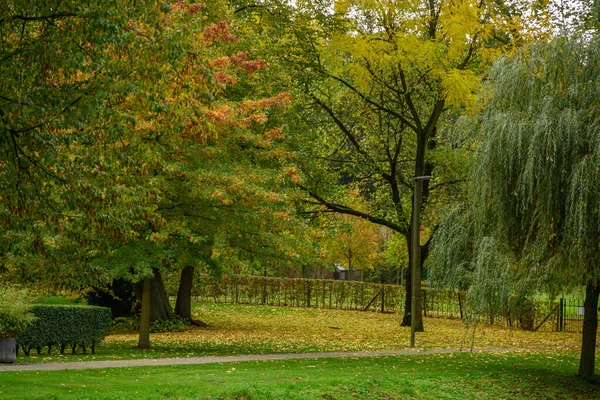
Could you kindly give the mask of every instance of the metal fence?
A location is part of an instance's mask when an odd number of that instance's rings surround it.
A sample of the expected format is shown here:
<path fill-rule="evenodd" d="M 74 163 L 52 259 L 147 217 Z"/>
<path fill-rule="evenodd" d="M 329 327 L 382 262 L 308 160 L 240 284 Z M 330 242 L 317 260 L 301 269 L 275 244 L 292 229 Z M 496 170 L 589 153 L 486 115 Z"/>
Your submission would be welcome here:
<path fill-rule="evenodd" d="M 581 332 L 583 328 L 584 309 L 582 300 L 567 299 L 561 298 L 557 304 L 556 331 L 563 332 Z"/>

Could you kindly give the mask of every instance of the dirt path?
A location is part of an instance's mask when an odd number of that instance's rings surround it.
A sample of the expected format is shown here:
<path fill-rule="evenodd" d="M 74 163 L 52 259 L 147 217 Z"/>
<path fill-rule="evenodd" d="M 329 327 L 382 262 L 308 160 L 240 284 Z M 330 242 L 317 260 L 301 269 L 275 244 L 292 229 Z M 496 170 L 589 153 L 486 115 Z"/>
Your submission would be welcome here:
<path fill-rule="evenodd" d="M 152 366 L 185 365 L 224 363 L 251 361 L 268 361 L 302 359 L 343 358 L 354 358 L 396 356 L 405 356 L 458 353 L 462 351 L 457 348 L 446 348 L 442 349 L 408 349 L 353 352 L 294 353 L 290 354 L 270 354 L 223 356 L 214 356 L 179 358 L 144 359 L 126 360 L 87 361 L 19 364 L 0 364 L 0 372 L 21 371 L 76 370 Z M 473 349 L 473 353 L 488 353 L 514 351 L 518 349 L 498 348 L 481 348 Z M 469 352 L 468 349 L 461 352 Z"/>

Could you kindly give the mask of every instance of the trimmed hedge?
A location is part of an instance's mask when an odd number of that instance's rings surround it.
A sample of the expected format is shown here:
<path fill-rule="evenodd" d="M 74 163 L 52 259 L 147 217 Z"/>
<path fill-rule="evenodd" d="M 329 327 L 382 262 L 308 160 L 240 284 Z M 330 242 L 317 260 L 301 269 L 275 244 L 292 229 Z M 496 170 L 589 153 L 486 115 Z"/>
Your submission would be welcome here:
<path fill-rule="evenodd" d="M 33 306 L 32 311 L 38 318 L 27 330 L 16 338 L 18 344 L 27 356 L 32 349 L 37 349 L 38 356 L 43 348 L 47 348 L 49 355 L 54 347 L 58 347 L 61 354 L 69 347 L 74 355 L 79 348 L 85 354 L 89 348 L 93 354 L 96 347 L 110 331 L 112 325 L 110 308 L 101 307 L 72 305 L 45 305 L 39 304 Z"/>

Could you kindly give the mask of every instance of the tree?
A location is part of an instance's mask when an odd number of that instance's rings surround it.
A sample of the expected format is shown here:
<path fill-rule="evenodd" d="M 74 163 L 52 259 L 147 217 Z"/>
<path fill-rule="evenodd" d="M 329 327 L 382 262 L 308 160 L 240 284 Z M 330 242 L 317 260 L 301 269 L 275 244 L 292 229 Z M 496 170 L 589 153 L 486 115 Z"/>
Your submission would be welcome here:
<path fill-rule="evenodd" d="M 3 147 L 7 162 L 0 166 L 1 185 L 10 188 L 2 195 L 2 259 L 4 270 L 26 281 L 52 280 L 70 287 L 101 283 L 122 276 L 138 282 L 153 277 L 156 295 L 152 302 L 155 318 L 170 314 L 170 306 L 161 283 L 161 272 L 182 269 L 182 280 L 189 284 L 190 270 L 202 259 L 214 258 L 214 237 L 220 237 L 223 245 L 236 234 L 244 244 L 239 248 L 253 249 L 252 241 L 242 239 L 243 233 L 257 233 L 240 227 L 253 223 L 261 237 L 288 232 L 287 203 L 279 189 L 290 186 L 286 171 L 270 169 L 286 156 L 273 145 L 279 141 L 283 129 L 269 118 L 290 101 L 285 92 L 263 97 L 252 90 L 254 77 L 267 63 L 249 54 L 250 45 L 235 35 L 224 4 L 188 4 L 184 2 L 141 4 L 116 1 L 80 4 L 66 1 L 55 4 L 14 2 L 3 4 L 0 26 L 3 33 L 2 68 L 6 92 L 1 99 Z M 189 317 L 189 285 L 185 287 L 177 303 L 179 313 Z"/>
<path fill-rule="evenodd" d="M 347 267 L 349 271 L 348 278 L 354 269 L 360 270 L 361 274 L 374 269 L 376 265 L 382 261 L 383 238 L 380 231 L 381 227 L 374 225 L 363 219 L 345 214 L 334 214 L 322 223 L 327 226 L 327 233 L 323 243 L 324 251 L 330 264 L 339 264 Z M 355 209 L 364 209 L 360 202 L 356 197 L 356 193 L 349 193 L 350 201 Z"/>
<path fill-rule="evenodd" d="M 451 166 L 461 164 L 464 157 L 452 147 L 448 136 L 451 117 L 472 105 L 481 74 L 493 58 L 530 40 L 531 29 L 526 28 L 526 4 L 515 2 L 507 5 L 493 1 L 436 2 L 347 1 L 336 3 L 335 14 L 325 15 L 303 3 L 295 23 L 305 20 L 317 27 L 312 35 L 298 29 L 298 40 L 312 40 L 310 44 L 298 45 L 305 53 L 290 59 L 298 68 L 295 78 L 304 101 L 299 117 L 301 125 L 297 147 L 304 178 L 303 186 L 313 205 L 321 209 L 356 216 L 394 230 L 404 237 L 407 248 L 411 249 L 411 216 L 416 215 L 419 221 L 422 209 L 426 211 L 426 223 L 435 229 L 438 213 L 430 211 L 451 200 L 456 191 L 452 186 L 462 180 L 460 169 Z M 357 210 L 343 200 L 343 195 L 348 187 L 359 191 L 374 206 L 368 210 Z M 420 266 L 427 255 L 430 236 L 416 247 L 416 254 L 409 250 L 409 262 L 416 258 Z M 414 176 L 433 175 L 433 181 L 417 181 L 417 207 L 413 204 Z M 410 285 L 408 283 L 403 326 L 410 325 Z M 417 300 L 417 330 L 423 330 L 421 302 Z M 420 277 L 418 277 L 417 296 L 420 300 Z"/>
<path fill-rule="evenodd" d="M 579 375 L 588 377 L 594 375 L 598 303 L 600 292 L 600 194 L 598 187 L 600 180 L 600 144 L 597 91 L 600 84 L 600 40 L 594 35 L 590 37 L 560 37 L 548 43 L 532 45 L 512 56 L 500 59 L 491 71 L 484 93 L 488 101 L 481 114 L 477 150 L 472 179 L 472 194 L 467 207 L 449 216 L 435 241 L 431 265 L 440 279 L 445 275 L 452 286 L 469 282 L 470 302 L 488 303 L 490 312 L 505 307 L 509 296 L 522 296 L 535 289 L 553 294 L 562 290 L 585 287 L 584 319 Z M 498 298 L 494 302 L 485 292 L 494 292 Z M 493 284 L 494 291 L 487 290 Z"/>

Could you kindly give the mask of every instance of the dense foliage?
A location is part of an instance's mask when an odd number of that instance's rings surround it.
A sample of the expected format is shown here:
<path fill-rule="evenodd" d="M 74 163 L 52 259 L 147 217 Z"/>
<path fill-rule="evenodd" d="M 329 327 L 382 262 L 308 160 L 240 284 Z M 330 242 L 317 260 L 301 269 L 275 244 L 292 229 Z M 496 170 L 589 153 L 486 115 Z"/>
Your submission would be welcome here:
<path fill-rule="evenodd" d="M 18 344 L 27 356 L 32 349 L 36 349 L 38 354 L 46 347 L 49 354 L 53 347 L 57 347 L 62 355 L 69 348 L 73 354 L 79 349 L 85 353 L 89 349 L 93 354 L 97 346 L 111 330 L 112 324 L 110 309 L 101 307 L 66 305 L 35 305 L 31 311 L 38 319 L 23 332 L 16 337 Z"/>
<path fill-rule="evenodd" d="M 26 291 L 14 287 L 1 285 L 0 288 L 0 338 L 13 338 L 20 333 L 26 330 L 29 325 L 36 320 L 35 316 L 31 311 L 32 307 Z"/>

